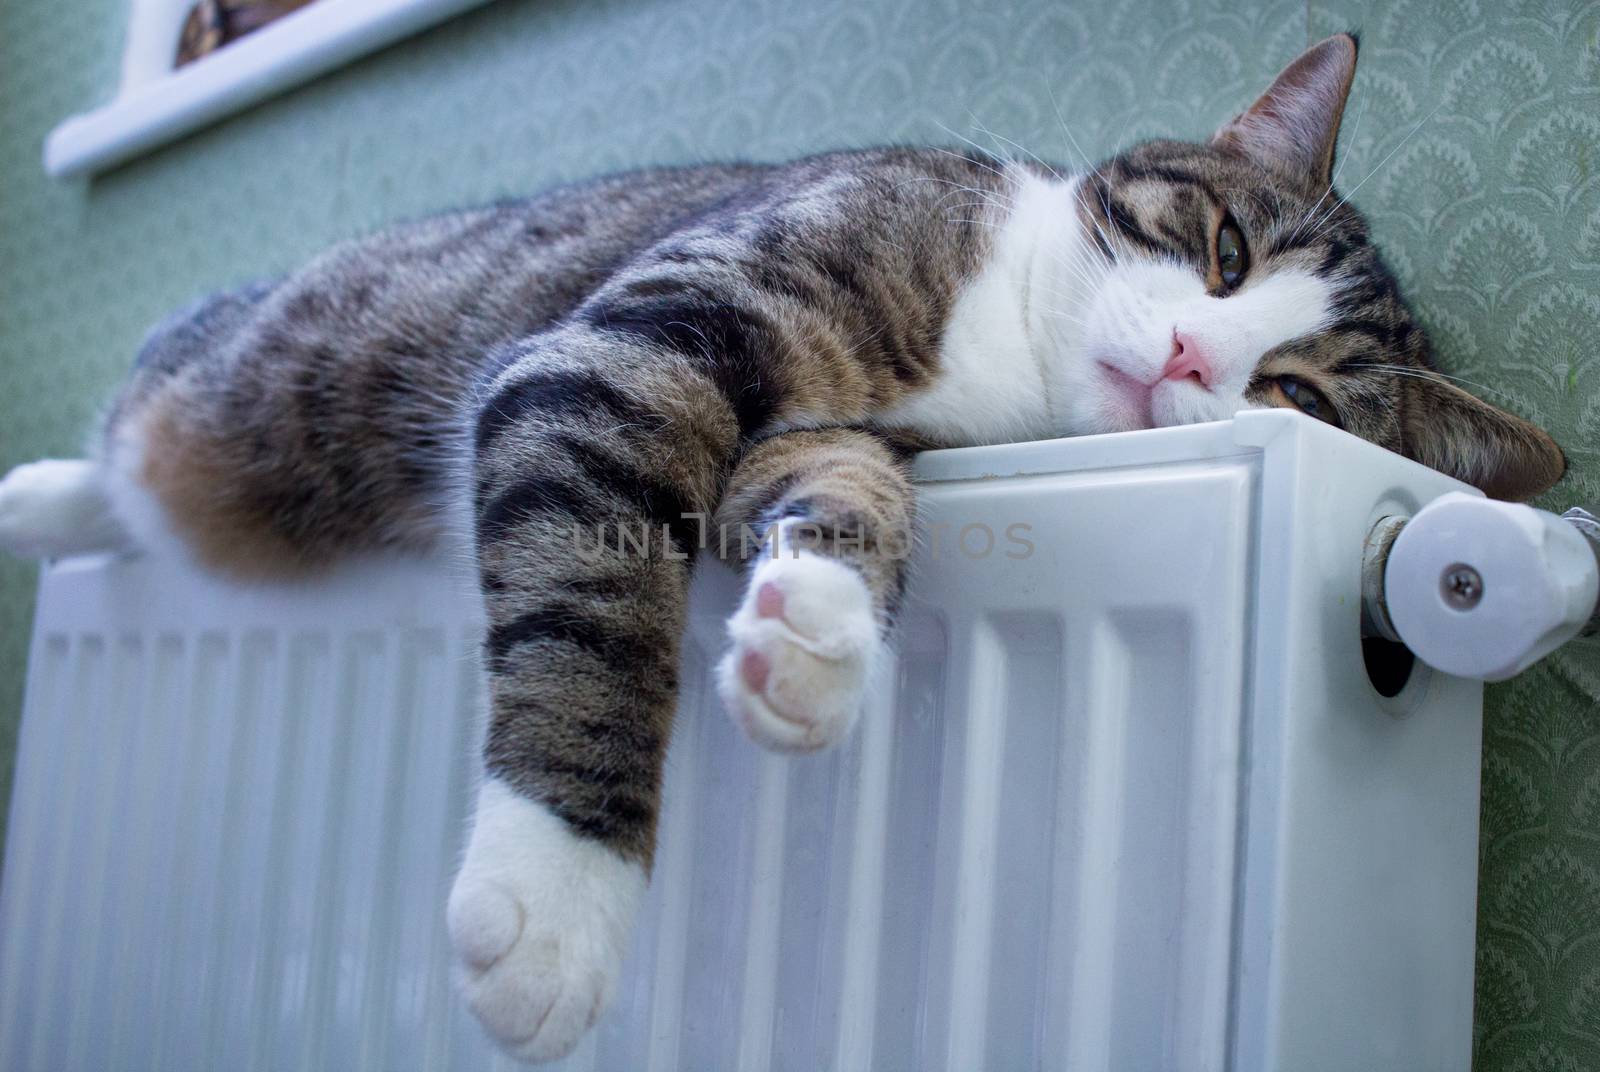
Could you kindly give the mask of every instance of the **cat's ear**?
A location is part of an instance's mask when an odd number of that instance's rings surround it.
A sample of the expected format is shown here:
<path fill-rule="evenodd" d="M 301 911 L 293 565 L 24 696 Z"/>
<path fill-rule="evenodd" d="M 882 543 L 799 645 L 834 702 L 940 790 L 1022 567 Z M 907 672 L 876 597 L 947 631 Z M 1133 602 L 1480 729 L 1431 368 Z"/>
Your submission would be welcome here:
<path fill-rule="evenodd" d="M 1566 472 L 1566 458 L 1550 435 L 1533 424 L 1485 402 L 1435 376 L 1406 376 L 1402 412 L 1403 453 L 1415 460 L 1475 486 L 1493 498 L 1517 501 L 1530 499 L 1554 485 Z"/>
<path fill-rule="evenodd" d="M 1222 127 L 1213 137 L 1213 144 L 1233 149 L 1273 167 L 1306 176 L 1318 190 L 1331 184 L 1335 146 L 1345 105 L 1355 73 L 1358 43 L 1353 35 L 1343 34 L 1328 38 L 1304 52 L 1279 74 L 1271 86 L 1251 107 Z"/>

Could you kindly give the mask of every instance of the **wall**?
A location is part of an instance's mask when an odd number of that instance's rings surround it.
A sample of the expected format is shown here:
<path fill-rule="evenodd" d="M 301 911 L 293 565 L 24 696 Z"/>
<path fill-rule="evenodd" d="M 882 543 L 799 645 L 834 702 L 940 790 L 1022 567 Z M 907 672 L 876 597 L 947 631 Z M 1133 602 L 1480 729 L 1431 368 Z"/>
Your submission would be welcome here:
<path fill-rule="evenodd" d="M 1343 187 L 1355 191 L 1455 373 L 1548 426 L 1569 449 L 1574 472 L 1547 503 L 1600 502 L 1600 142 L 1600 6 L 1474 0 L 1239 4 L 1222 0 L 1129 0 L 1125 5 L 1022 0 L 869 0 L 851 5 L 785 0 L 505 0 L 92 182 L 49 182 L 38 165 L 40 140 L 55 121 L 107 94 L 117 71 L 122 0 L 13 0 L 0 6 L 0 468 L 42 455 L 74 455 L 95 406 L 113 388 L 147 323 L 209 287 L 284 268 L 332 241 L 396 218 L 519 192 L 607 169 L 734 156 L 772 158 L 843 144 L 971 138 L 1001 152 L 1014 143 L 1063 162 L 1150 134 L 1200 135 L 1247 102 L 1302 45 L 1341 28 L 1364 31 L 1363 65 L 1346 130 Z M 1600 647 L 1590 643 L 1490 693 L 1485 745 L 1478 1028 L 1481 1069 L 1600 1069 Z M 0 564 L 0 769 L 9 774 L 34 579 L 33 569 L 7 561 Z"/>

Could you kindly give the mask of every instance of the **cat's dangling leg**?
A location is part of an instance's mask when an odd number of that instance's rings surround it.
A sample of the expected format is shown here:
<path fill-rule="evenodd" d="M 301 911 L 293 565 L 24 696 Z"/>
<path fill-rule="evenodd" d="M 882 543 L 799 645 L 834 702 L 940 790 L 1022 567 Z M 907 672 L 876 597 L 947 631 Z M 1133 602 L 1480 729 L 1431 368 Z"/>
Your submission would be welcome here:
<path fill-rule="evenodd" d="M 523 1060 L 549 1060 L 566 1054 L 600 1014 L 614 989 L 652 860 L 663 768 L 677 696 L 678 665 L 692 561 L 741 437 L 740 423 L 718 386 L 702 371 L 643 346 L 636 336 L 573 329 L 541 338 L 496 380 L 478 418 L 475 496 L 478 563 L 488 622 L 485 648 L 491 707 L 477 817 L 447 911 L 465 999 L 477 1018 L 504 1049 Z"/>
<path fill-rule="evenodd" d="M 903 591 L 911 540 L 914 501 L 903 458 L 881 438 L 861 430 L 793 431 L 761 442 L 740 462 L 718 514 L 718 532 L 728 543 L 727 554 L 747 557 L 747 589 L 741 605 L 728 624 L 732 644 L 718 668 L 719 691 L 730 714 L 757 742 L 779 751 L 810 752 L 838 742 L 853 725 Z"/>
<path fill-rule="evenodd" d="M 17 466 L 0 479 L 0 550 L 22 557 L 43 558 L 102 552 L 119 552 L 133 549 L 133 542 L 114 514 L 102 467 L 93 461 L 48 459 Z"/>

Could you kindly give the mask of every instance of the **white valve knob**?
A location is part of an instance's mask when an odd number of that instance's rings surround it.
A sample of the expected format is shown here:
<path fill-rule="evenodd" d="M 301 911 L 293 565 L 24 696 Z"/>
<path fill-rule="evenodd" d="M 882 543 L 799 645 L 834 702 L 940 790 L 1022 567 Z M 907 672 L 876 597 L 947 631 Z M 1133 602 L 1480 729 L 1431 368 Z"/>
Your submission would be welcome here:
<path fill-rule="evenodd" d="M 1442 496 L 1419 511 L 1396 537 L 1385 568 L 1384 587 L 1388 613 L 1401 640 L 1423 662 L 1449 675 L 1491 681 L 1510 678 L 1577 634 L 1594 614 L 1600 589 L 1600 567 L 1586 540 L 1573 525 L 1546 511 L 1457 492 Z"/>

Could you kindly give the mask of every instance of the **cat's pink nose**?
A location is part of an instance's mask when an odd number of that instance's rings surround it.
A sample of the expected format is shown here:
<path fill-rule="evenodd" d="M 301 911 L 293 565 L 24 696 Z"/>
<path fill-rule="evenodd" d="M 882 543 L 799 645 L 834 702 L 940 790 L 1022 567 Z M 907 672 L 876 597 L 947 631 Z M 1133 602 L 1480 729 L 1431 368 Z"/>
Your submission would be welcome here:
<path fill-rule="evenodd" d="M 1209 356 L 1205 350 L 1191 334 L 1174 330 L 1172 352 L 1162 374 L 1162 379 L 1179 380 L 1192 377 L 1202 386 L 1209 389 L 1212 381 L 1212 370 Z"/>

